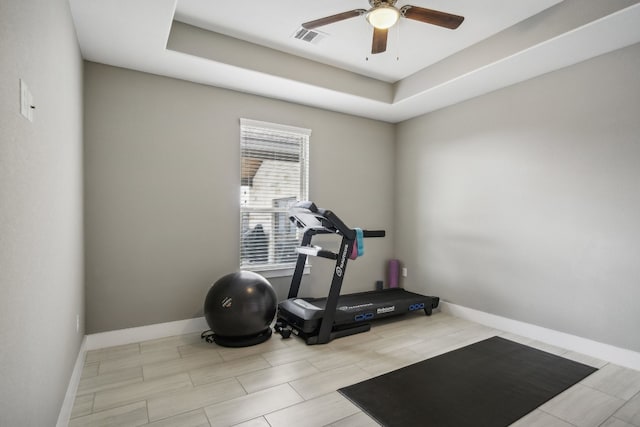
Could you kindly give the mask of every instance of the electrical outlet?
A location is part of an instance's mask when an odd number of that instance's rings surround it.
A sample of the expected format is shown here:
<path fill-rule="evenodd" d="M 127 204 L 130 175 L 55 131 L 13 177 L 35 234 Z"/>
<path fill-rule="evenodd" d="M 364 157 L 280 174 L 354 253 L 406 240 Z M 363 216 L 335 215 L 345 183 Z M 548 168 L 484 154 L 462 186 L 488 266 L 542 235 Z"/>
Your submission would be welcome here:
<path fill-rule="evenodd" d="M 407 277 L 407 269 L 408 268 L 404 267 L 402 269 L 402 277 Z"/>
<path fill-rule="evenodd" d="M 80 316 L 78 313 L 76 316 L 76 331 L 78 334 L 80 327 Z"/>

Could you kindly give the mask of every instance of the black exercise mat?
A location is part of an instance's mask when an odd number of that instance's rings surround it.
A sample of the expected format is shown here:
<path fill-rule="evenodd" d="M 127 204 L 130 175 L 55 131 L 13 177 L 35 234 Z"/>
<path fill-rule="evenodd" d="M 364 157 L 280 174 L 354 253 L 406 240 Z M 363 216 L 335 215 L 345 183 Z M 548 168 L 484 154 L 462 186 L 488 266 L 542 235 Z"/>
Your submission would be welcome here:
<path fill-rule="evenodd" d="M 339 390 L 343 395 L 384 426 L 491 427 L 508 426 L 598 369 L 551 354 L 497 336 L 426 360 Z"/>

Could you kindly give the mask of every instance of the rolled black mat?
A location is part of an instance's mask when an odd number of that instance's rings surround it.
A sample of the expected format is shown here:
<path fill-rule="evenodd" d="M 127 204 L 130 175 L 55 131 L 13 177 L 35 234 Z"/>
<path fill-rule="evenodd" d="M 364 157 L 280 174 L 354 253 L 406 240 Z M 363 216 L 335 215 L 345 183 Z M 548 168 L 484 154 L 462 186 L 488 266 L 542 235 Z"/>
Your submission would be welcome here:
<path fill-rule="evenodd" d="M 496 336 L 339 390 L 346 397 L 383 426 L 491 427 L 508 426 L 598 369 Z"/>

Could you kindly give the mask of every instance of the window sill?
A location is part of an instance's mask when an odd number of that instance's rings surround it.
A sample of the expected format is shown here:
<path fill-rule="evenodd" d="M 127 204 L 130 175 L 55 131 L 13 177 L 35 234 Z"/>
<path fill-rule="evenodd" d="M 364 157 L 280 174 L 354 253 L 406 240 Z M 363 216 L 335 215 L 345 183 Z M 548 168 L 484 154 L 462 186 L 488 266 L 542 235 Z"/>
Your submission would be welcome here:
<path fill-rule="evenodd" d="M 252 271 L 261 275 L 266 278 L 275 278 L 282 277 L 293 276 L 295 268 L 293 267 L 264 266 L 244 266 L 240 269 L 248 271 Z M 310 274 L 311 265 L 307 264 L 304 269 L 303 275 L 306 275 Z"/>

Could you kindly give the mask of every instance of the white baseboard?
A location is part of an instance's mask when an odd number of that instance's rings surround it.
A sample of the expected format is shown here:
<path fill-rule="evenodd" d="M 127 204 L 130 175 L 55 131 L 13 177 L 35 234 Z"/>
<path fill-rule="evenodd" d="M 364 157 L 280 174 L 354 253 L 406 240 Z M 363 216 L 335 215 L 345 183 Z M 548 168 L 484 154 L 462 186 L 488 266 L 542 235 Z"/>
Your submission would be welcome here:
<path fill-rule="evenodd" d="M 577 352 L 622 366 L 640 371 L 640 353 L 591 340 L 527 323 L 499 316 L 443 301 L 440 301 L 440 307 L 441 311 L 457 317 L 532 339 Z"/>
<path fill-rule="evenodd" d="M 209 328 L 204 317 L 189 319 L 118 330 L 86 335 L 87 344 L 86 351 L 115 346 L 129 344 L 142 341 L 149 340 L 190 333 L 201 332 Z"/>
<path fill-rule="evenodd" d="M 86 351 L 86 344 L 87 340 L 85 335 L 82 341 L 69 383 L 56 425 L 56 427 L 67 427 L 69 423 L 76 395 L 76 393 L 80 380 L 85 361 Z"/>

